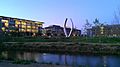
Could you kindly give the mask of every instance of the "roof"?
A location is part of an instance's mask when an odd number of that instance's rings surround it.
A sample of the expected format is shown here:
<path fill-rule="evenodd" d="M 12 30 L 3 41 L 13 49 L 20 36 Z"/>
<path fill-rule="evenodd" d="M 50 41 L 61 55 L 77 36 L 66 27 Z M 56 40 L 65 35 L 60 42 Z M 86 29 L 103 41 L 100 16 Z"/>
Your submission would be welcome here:
<path fill-rule="evenodd" d="M 36 22 L 39 24 L 40 23 L 41 24 L 42 23 L 43 24 L 45 22 L 36 21 L 24 19 L 18 18 L 8 17 L 4 16 L 0 16 L 0 18 L 4 18 L 11 19 L 23 20 L 27 21 Z"/>

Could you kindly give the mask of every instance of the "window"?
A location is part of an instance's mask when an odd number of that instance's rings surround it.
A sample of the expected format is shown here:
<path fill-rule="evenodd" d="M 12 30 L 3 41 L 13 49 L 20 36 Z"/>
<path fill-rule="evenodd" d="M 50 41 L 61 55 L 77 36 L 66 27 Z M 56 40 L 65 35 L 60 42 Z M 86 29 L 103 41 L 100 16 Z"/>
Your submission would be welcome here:
<path fill-rule="evenodd" d="M 6 28 L 2 27 L 2 31 L 5 31 L 5 29 Z"/>

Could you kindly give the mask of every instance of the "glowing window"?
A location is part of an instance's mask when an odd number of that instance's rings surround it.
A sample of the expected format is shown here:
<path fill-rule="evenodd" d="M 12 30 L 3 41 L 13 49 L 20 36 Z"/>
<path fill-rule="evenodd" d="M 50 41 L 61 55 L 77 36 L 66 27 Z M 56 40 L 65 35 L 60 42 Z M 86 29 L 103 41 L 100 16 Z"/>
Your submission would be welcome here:
<path fill-rule="evenodd" d="M 5 29 L 6 28 L 2 27 L 2 31 L 5 31 Z"/>
<path fill-rule="evenodd" d="M 5 25 L 7 28 L 9 24 L 7 23 L 5 23 Z"/>
<path fill-rule="evenodd" d="M 1 20 L 2 22 L 7 23 L 8 23 L 8 20 Z"/>

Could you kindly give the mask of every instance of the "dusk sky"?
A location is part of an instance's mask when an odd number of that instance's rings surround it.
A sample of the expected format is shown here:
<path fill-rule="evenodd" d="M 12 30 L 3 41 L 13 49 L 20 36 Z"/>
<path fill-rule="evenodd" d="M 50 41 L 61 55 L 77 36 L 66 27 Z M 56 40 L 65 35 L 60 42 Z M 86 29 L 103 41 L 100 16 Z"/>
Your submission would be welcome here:
<path fill-rule="evenodd" d="M 74 25 L 79 29 L 81 29 L 84 23 L 87 18 L 91 24 L 95 18 L 97 18 L 101 21 L 99 22 L 106 22 L 110 24 L 112 23 L 114 16 L 113 18 L 115 11 L 117 14 L 120 8 L 120 0 L 0 0 L 0 15 L 3 16 L 13 17 L 26 19 L 38 21 L 43 21 L 45 22 L 44 26 L 47 26 L 55 24 L 63 26 L 63 25 L 65 18 L 72 18 L 73 22 L 74 20 Z"/>

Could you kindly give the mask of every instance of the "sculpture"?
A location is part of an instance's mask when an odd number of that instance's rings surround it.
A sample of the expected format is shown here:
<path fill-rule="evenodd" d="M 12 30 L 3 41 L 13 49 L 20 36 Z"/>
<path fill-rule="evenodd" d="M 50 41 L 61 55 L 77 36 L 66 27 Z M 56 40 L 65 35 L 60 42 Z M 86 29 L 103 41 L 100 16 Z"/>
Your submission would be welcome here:
<path fill-rule="evenodd" d="M 67 22 L 68 18 L 66 18 L 64 25 L 64 33 L 66 37 L 70 37 L 72 33 L 74 25 L 73 26 L 73 22 L 71 18 L 70 19 L 70 20 L 72 24 L 71 29 L 69 33 L 70 34 L 67 34 L 66 27 Z"/>

